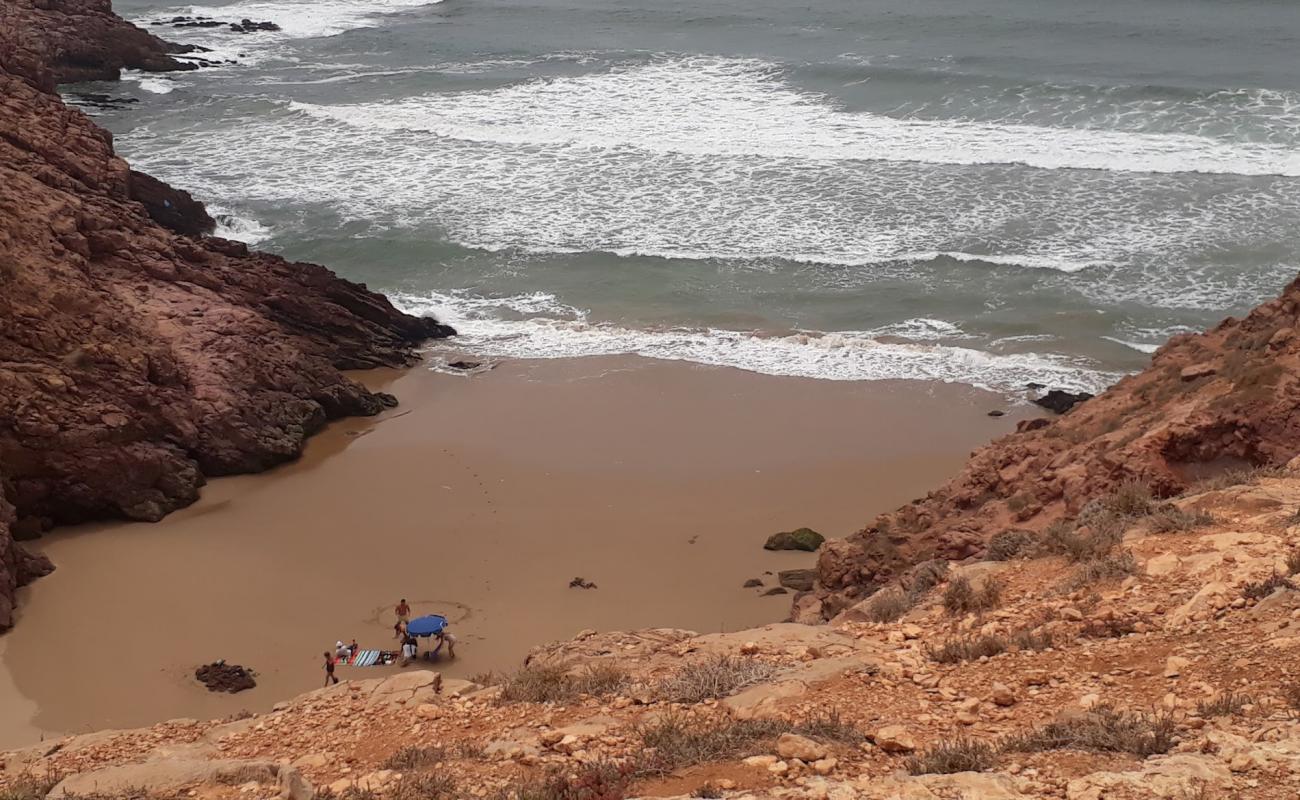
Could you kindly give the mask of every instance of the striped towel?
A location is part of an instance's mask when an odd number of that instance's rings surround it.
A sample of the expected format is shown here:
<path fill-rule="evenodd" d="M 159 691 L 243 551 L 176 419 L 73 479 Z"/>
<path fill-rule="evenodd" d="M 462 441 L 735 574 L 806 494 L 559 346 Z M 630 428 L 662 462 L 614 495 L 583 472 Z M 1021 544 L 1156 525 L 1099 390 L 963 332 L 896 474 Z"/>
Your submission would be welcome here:
<path fill-rule="evenodd" d="M 396 659 L 397 653 L 391 651 L 369 650 L 358 650 L 352 658 L 339 661 L 343 665 L 358 667 L 364 667 L 388 664 Z"/>

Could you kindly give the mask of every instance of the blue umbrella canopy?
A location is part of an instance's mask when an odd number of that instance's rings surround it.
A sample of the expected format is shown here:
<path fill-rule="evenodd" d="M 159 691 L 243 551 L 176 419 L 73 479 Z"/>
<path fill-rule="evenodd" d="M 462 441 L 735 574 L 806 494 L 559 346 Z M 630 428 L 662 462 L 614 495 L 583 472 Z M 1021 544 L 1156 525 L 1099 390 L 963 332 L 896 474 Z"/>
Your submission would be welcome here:
<path fill-rule="evenodd" d="M 425 637 L 439 634 L 445 627 L 448 621 L 444 616 L 435 614 L 423 616 L 412 620 L 407 624 L 407 631 L 412 635 L 419 637 Z"/>

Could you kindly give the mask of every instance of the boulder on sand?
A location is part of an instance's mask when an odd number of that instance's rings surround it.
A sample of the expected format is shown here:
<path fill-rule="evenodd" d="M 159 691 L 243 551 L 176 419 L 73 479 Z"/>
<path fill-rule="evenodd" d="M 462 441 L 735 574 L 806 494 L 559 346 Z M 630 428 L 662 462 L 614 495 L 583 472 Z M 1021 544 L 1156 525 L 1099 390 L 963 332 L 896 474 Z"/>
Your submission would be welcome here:
<path fill-rule="evenodd" d="M 1095 395 L 1085 392 L 1074 393 L 1057 389 L 1053 389 L 1033 401 L 1037 405 L 1058 414 L 1063 414 L 1078 404 L 1091 399 Z"/>
<path fill-rule="evenodd" d="M 778 580 L 781 586 L 797 591 L 808 591 L 812 589 L 817 576 L 817 569 L 796 569 L 794 570 L 783 570 L 778 573 Z"/>
<path fill-rule="evenodd" d="M 768 550 L 801 550 L 811 552 L 816 551 L 826 539 L 819 533 L 807 527 L 802 527 L 791 531 L 781 532 L 774 534 L 767 539 L 764 548 Z"/>

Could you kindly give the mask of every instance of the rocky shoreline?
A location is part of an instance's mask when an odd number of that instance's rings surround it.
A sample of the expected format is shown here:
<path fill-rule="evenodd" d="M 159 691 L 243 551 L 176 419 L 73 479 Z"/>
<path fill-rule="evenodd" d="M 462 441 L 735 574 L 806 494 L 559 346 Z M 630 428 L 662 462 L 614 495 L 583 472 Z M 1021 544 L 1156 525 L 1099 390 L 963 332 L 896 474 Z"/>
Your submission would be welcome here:
<path fill-rule="evenodd" d="M 205 235 L 214 227 L 203 205 L 184 192 L 132 169 L 114 153 L 110 134 L 61 101 L 54 88 L 63 81 L 117 79 L 121 69 L 180 70 L 194 67 L 172 57 L 185 51 L 118 18 L 107 0 L 12 0 L 0 8 L 0 282 L 0 631 L 12 624 L 14 590 L 52 568 L 14 543 L 56 525 L 103 519 L 155 520 L 196 500 L 205 477 L 263 470 L 298 457 L 306 439 L 333 418 L 377 413 L 396 404 L 394 397 L 368 391 L 341 371 L 410 365 L 419 342 L 455 333 L 432 319 L 411 317 L 394 309 L 387 299 L 322 267 L 249 251 L 243 244 Z"/>
<path fill-rule="evenodd" d="M 1098 397 L 1078 403 L 1058 418 L 1021 421 L 1016 432 L 975 451 L 960 474 L 925 497 L 879 517 L 857 534 L 827 543 L 820 549 L 817 588 L 794 599 L 793 619 L 810 623 L 831 619 L 895 580 L 911 581 L 910 569 L 930 559 L 960 560 L 982 555 L 993 536 L 1008 531 L 1040 532 L 1056 522 L 1078 518 L 1089 502 L 1127 481 L 1142 481 L 1161 497 L 1173 497 L 1203 479 L 1234 470 L 1283 465 L 1300 453 L 1300 288 L 1299 279 L 1241 319 L 1228 319 L 1207 333 L 1177 335 L 1157 351 L 1148 369 L 1123 379 Z"/>

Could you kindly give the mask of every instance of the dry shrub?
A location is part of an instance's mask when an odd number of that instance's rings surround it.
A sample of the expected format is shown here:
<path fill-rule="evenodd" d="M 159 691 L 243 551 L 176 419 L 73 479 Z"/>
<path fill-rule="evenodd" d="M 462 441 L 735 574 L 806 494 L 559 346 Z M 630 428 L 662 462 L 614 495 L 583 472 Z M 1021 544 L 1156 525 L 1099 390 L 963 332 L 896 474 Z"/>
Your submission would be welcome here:
<path fill-rule="evenodd" d="M 725 718 L 709 722 L 701 722 L 676 714 L 669 714 L 637 730 L 641 743 L 647 752 L 641 771 L 647 774 L 664 774 L 686 767 L 704 763 L 747 756 L 757 750 L 760 743 L 766 743 L 792 728 L 789 723 L 774 719 L 747 719 Z"/>
<path fill-rule="evenodd" d="M 1108 555 L 1122 541 L 1123 525 L 1121 518 L 1108 513 L 1093 516 L 1087 526 L 1079 526 L 1066 521 L 1058 521 L 1045 530 L 1040 540 L 1040 553 L 1053 555 L 1062 555 L 1072 562 L 1080 562 L 1098 559 Z"/>
<path fill-rule="evenodd" d="M 384 792 L 385 800 L 450 800 L 461 797 L 457 792 L 454 778 L 445 771 L 403 774 L 396 784 Z"/>
<path fill-rule="evenodd" d="M 1008 561 L 1031 552 L 1037 542 L 1037 537 L 1031 532 L 1023 530 L 1006 530 L 994 535 L 990 540 L 985 553 L 985 559 L 992 561 Z"/>
<path fill-rule="evenodd" d="M 919 598 L 944 581 L 949 569 L 949 561 L 942 559 L 931 559 L 918 564 L 910 570 L 909 590 L 912 595 Z"/>
<path fill-rule="evenodd" d="M 24 772 L 11 779 L 8 784 L 0 789 L 0 800 L 42 800 L 60 780 L 63 776 L 52 773 L 42 776 Z"/>
<path fill-rule="evenodd" d="M 1050 632 L 1039 630 L 1035 628 L 1023 628 L 1012 634 L 1012 642 L 1017 650 L 1028 651 L 1040 651 L 1052 648 L 1056 644 Z"/>
<path fill-rule="evenodd" d="M 270 768 L 262 765 L 238 765 L 219 771 L 215 776 L 215 783 L 235 786 L 252 782 L 264 783 L 273 782 L 277 779 L 277 773 Z"/>
<path fill-rule="evenodd" d="M 1011 645 L 1005 637 L 987 634 L 949 639 L 938 647 L 927 646 L 927 653 L 931 660 L 945 664 L 951 664 L 978 659 L 982 657 L 991 657 L 1007 651 Z"/>
<path fill-rule="evenodd" d="M 1109 617 L 1104 619 L 1088 619 L 1081 630 L 1081 635 L 1088 638 L 1118 638 L 1137 632 L 1136 620 L 1125 617 Z"/>
<path fill-rule="evenodd" d="M 1287 564 L 1288 574 L 1293 576 L 1300 573 L 1300 549 L 1293 550 L 1288 554 L 1286 562 Z"/>
<path fill-rule="evenodd" d="M 399 772 L 403 772 L 437 765 L 446 760 L 447 754 L 446 749 L 440 746 L 408 746 L 400 749 L 393 754 L 383 763 L 381 768 Z"/>
<path fill-rule="evenodd" d="M 1246 599 L 1261 600 L 1269 596 L 1279 589 L 1291 590 L 1296 588 L 1287 577 L 1275 572 L 1269 577 L 1261 581 L 1248 583 L 1243 586 L 1242 593 Z"/>
<path fill-rule="evenodd" d="M 687 664 L 674 675 L 663 681 L 656 687 L 655 694 L 658 699 L 671 702 L 698 703 L 706 700 L 726 697 L 742 689 L 770 678 L 777 670 L 769 663 L 752 659 L 720 655 L 707 660 Z"/>
<path fill-rule="evenodd" d="M 573 673 L 568 665 L 542 665 L 528 666 L 507 677 L 501 682 L 502 690 L 500 697 L 501 702 L 564 702 L 585 694 L 597 696 L 615 693 L 623 688 L 628 682 L 627 674 L 612 664 L 600 663 L 587 666 L 579 673 Z"/>
<path fill-rule="evenodd" d="M 1097 503 L 1102 510 L 1122 517 L 1135 518 L 1148 515 L 1156 510 L 1149 484 L 1135 479 L 1130 479 L 1122 482 L 1107 494 L 1087 504 Z M 1084 518 L 1088 510 L 1086 505 L 1080 516 Z"/>
<path fill-rule="evenodd" d="M 1291 710 L 1292 716 L 1300 716 L 1300 683 L 1290 683 L 1280 687 L 1280 693 L 1283 699 Z"/>
<path fill-rule="evenodd" d="M 697 798 L 702 798 L 708 800 L 714 800 L 724 797 L 723 790 L 710 782 L 707 782 L 695 790 L 692 797 Z"/>
<path fill-rule="evenodd" d="M 1285 468 L 1266 465 L 1257 466 L 1228 469 L 1216 475 L 1198 481 L 1193 488 L 1196 492 L 1203 492 L 1227 489 L 1236 486 L 1253 483 L 1259 479 L 1285 476 Z"/>
<path fill-rule="evenodd" d="M 1215 518 L 1207 512 L 1200 510 L 1185 510 L 1171 504 L 1165 504 L 1151 514 L 1148 520 L 1148 527 L 1151 532 L 1157 534 L 1181 533 L 1210 525 L 1215 522 Z"/>
<path fill-rule="evenodd" d="M 1121 579 L 1138 572 L 1138 563 L 1131 551 L 1123 550 L 1118 553 L 1113 553 L 1083 562 L 1075 570 L 1062 584 L 1061 590 L 1068 593 L 1100 582 Z"/>
<path fill-rule="evenodd" d="M 1141 757 L 1166 753 L 1173 747 L 1175 727 L 1173 717 L 1163 713 L 1149 714 L 1119 710 L 1103 704 L 1082 715 L 1057 720 L 1008 737 L 1002 741 L 1001 749 L 1005 752 L 1036 752 L 1061 749 L 1072 749 L 1127 753 Z"/>
<path fill-rule="evenodd" d="M 1255 705 L 1256 701 L 1252 696 L 1242 693 L 1227 692 L 1209 700 L 1198 701 L 1197 712 L 1202 718 L 1237 715 L 1246 705 Z"/>
<path fill-rule="evenodd" d="M 995 748 L 986 742 L 964 737 L 942 740 L 919 754 L 909 757 L 906 763 L 906 768 L 911 775 L 934 774 L 950 774 L 969 771 L 978 772 L 990 769 L 996 764 L 998 754 Z"/>
<path fill-rule="evenodd" d="M 825 742 L 833 742 L 851 745 L 858 745 L 866 740 L 865 734 L 855 726 L 842 720 L 838 710 L 832 710 L 812 716 L 795 726 L 792 732 Z"/>
<path fill-rule="evenodd" d="M 956 615 L 974 612 L 981 612 L 995 608 L 1001 603 L 1001 583 L 991 577 L 987 578 L 979 590 L 974 589 L 969 579 L 964 576 L 956 576 L 949 581 L 943 595 L 943 605 L 950 614 Z"/>
<path fill-rule="evenodd" d="M 915 606 L 916 600 L 915 596 L 898 588 L 888 588 L 878 592 L 872 597 L 867 606 L 866 615 L 870 621 L 879 623 L 892 622 L 900 618 Z"/>
<path fill-rule="evenodd" d="M 603 760 L 581 764 L 575 768 L 557 768 L 539 776 L 533 777 L 498 793 L 492 800 L 622 800 L 628 796 L 628 792 L 638 773 L 635 763 Z"/>

